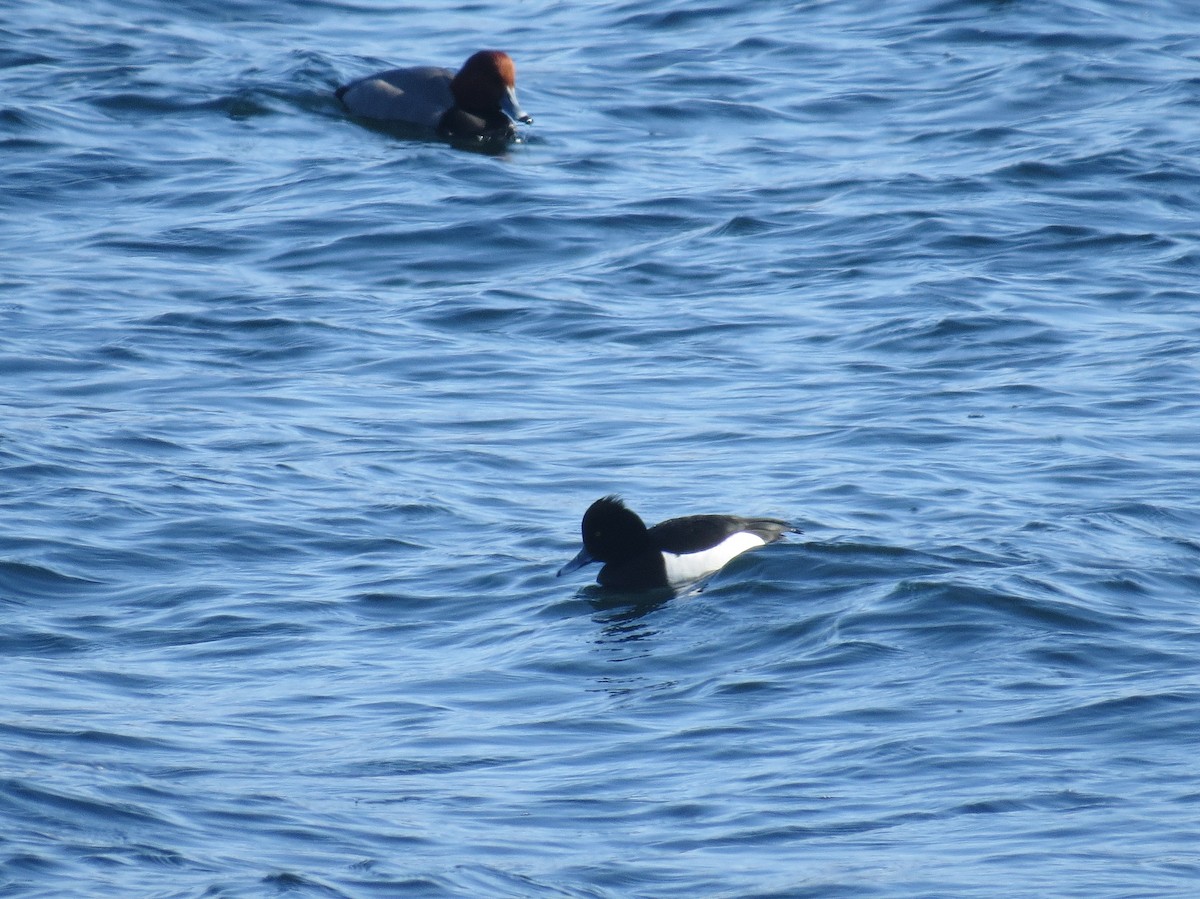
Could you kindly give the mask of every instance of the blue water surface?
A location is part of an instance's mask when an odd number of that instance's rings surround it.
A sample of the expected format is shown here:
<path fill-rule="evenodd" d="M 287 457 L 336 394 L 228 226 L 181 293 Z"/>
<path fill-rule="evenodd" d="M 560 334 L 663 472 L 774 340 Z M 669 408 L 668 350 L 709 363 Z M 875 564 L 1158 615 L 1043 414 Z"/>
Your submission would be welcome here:
<path fill-rule="evenodd" d="M 15 897 L 768 897 L 1196 896 L 1200 872 L 1200 6 L 1168 0 L 915 0 L 794 4 L 631 0 L 615 4 L 16 0 L 0 16 L 0 671 L 0 895 Z M 554 572 L 576 552 L 582 510 L 616 491 L 648 519 L 718 511 L 789 518 L 805 533 L 737 559 L 702 589 L 679 597 L 610 595 Z M 366 127 L 342 114 L 333 87 L 386 65 L 456 65 L 482 46 L 510 51 L 532 126 L 508 149 L 462 147 Z"/>

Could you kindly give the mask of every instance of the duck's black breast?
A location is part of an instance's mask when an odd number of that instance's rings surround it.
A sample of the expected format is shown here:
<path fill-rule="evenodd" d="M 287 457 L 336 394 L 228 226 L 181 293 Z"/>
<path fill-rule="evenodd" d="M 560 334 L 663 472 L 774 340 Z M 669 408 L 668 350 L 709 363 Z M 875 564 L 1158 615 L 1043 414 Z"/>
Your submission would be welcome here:
<path fill-rule="evenodd" d="M 655 549 L 645 551 L 618 561 L 611 561 L 604 565 L 597 576 L 597 582 L 603 586 L 616 589 L 631 590 L 645 590 L 669 586 L 668 582 L 665 561 L 662 552 Z"/>
<path fill-rule="evenodd" d="M 437 128 L 438 133 L 447 137 L 486 137 L 507 138 L 515 135 L 515 125 L 499 110 L 486 115 L 469 112 L 456 105 L 446 111 L 438 123 Z"/>

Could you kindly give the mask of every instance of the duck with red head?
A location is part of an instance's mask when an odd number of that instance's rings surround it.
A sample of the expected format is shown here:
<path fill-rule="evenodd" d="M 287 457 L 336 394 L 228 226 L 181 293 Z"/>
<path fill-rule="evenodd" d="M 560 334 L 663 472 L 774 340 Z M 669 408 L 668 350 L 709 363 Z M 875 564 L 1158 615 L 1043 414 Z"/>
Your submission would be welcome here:
<path fill-rule="evenodd" d="M 457 74 L 448 69 L 429 67 L 395 69 L 368 76 L 339 87 L 335 93 L 351 114 L 365 119 L 431 128 L 441 136 L 451 138 L 509 139 L 516 136 L 515 122 L 531 124 L 533 119 L 522 110 L 517 100 L 515 65 L 506 52 L 483 49 L 472 55 Z"/>

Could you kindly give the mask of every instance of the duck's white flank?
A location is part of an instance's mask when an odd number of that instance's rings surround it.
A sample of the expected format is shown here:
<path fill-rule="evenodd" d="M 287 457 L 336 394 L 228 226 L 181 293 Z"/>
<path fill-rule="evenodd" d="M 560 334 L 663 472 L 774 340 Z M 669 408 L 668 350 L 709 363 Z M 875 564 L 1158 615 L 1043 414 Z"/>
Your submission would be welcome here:
<path fill-rule="evenodd" d="M 745 551 L 765 544 L 764 540 L 754 534 L 746 532 L 737 532 L 708 550 L 694 553 L 682 554 L 663 552 L 668 582 L 673 585 L 695 581 L 708 574 L 717 571 L 733 558 Z"/>

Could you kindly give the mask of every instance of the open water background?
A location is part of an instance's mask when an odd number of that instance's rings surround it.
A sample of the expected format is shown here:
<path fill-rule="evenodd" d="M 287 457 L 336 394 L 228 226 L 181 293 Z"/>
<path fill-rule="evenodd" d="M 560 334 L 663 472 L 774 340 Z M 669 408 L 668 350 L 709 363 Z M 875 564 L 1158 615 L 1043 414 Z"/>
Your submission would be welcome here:
<path fill-rule="evenodd" d="M 157 0 L 15 0 L 0 12 L 0 896 L 167 897 L 1196 896 L 1200 881 L 1200 5 L 1164 0 L 809 2 L 426 3 Z M 649 520 L 712 510 L 788 517 L 805 535 L 739 558 L 701 592 L 665 601 L 606 596 L 553 572 L 577 550 L 579 516 L 594 498 L 618 491 Z M 337 83 L 390 64 L 458 64 L 480 46 L 513 53 L 523 105 L 537 120 L 522 143 L 497 156 L 370 130 L 346 119 L 329 93 Z"/>

